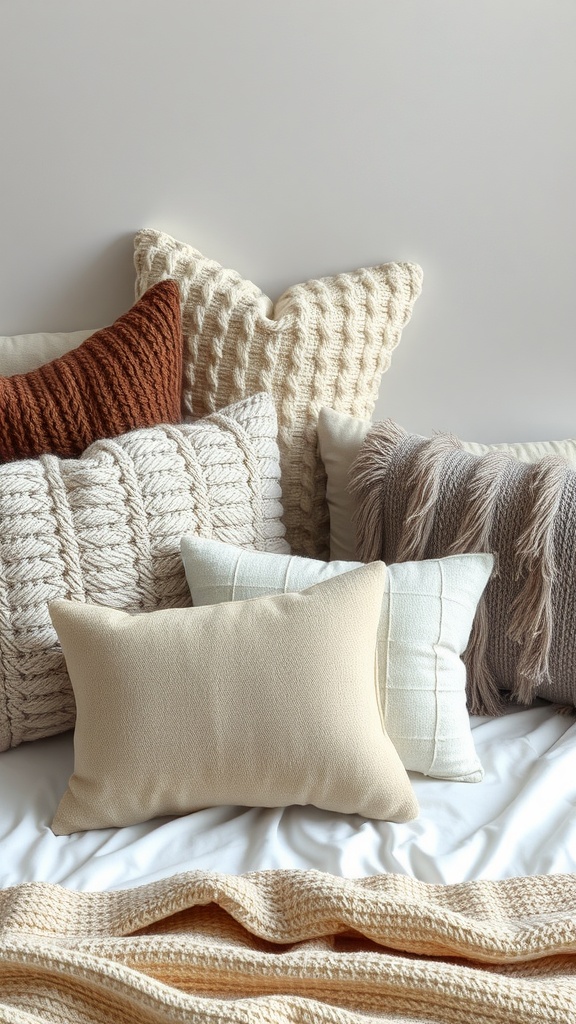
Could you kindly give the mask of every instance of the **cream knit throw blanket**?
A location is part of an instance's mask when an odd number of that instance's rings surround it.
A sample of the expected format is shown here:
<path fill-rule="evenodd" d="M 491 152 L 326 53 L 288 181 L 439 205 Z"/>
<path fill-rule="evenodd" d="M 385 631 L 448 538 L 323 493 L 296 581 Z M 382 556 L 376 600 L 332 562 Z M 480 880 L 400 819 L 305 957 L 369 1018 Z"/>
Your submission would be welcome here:
<path fill-rule="evenodd" d="M 190 872 L 132 890 L 82 894 L 44 883 L 23 884 L 0 893 L 0 1021 L 15 1024 L 154 1024 L 186 1021 L 209 1024 L 371 1024 L 573 1024 L 576 1019 L 576 876 L 541 876 L 447 886 L 423 884 L 401 875 L 383 875 L 351 881 L 315 871 L 265 871 L 243 876 Z"/>
<path fill-rule="evenodd" d="M 50 455 L 0 466 L 0 750 L 69 729 L 75 722 L 74 699 L 62 652 L 47 609 L 50 599 L 64 598 L 139 612 L 191 604 L 180 555 L 180 536 L 189 533 L 268 551 L 287 551 L 281 522 L 280 481 L 274 404 L 268 395 L 262 393 L 196 423 L 136 430 L 119 438 L 94 442 L 79 459 L 59 459 Z"/>

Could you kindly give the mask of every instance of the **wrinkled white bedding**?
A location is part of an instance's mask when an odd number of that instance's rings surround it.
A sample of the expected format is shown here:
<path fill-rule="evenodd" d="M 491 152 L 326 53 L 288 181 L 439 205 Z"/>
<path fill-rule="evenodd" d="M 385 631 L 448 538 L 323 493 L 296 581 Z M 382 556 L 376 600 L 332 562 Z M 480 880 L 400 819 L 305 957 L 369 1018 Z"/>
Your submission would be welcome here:
<path fill-rule="evenodd" d="M 482 784 L 444 782 L 411 775 L 421 809 L 418 820 L 402 825 L 369 821 L 353 815 L 344 816 L 306 806 L 279 809 L 211 808 L 180 818 L 163 818 L 128 828 L 102 830 L 56 838 L 49 829 L 51 820 L 73 767 L 72 733 L 20 746 L 0 755 L 0 888 L 32 880 L 49 881 L 80 890 L 125 888 L 155 880 L 181 870 L 208 869 L 234 873 L 273 868 L 314 868 L 351 878 L 397 871 L 427 882 L 452 883 L 475 879 L 576 871 L 576 720 L 555 714 L 548 705 L 514 712 L 500 719 L 472 718 L 476 747 L 486 773 Z"/>

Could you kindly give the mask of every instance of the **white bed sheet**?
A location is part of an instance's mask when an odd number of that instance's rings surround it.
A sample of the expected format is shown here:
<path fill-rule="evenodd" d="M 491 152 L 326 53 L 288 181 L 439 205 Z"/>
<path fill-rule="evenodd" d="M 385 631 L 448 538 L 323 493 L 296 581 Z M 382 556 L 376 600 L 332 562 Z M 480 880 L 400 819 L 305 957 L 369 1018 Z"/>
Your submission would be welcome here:
<path fill-rule="evenodd" d="M 275 868 L 315 868 L 346 877 L 361 877 L 382 872 L 399 872 L 423 881 L 441 883 L 576 871 L 576 722 L 543 706 L 515 712 L 499 719 L 472 718 L 476 747 L 486 773 L 483 783 L 471 784 L 438 781 L 411 774 L 422 812 L 416 821 L 402 825 L 369 821 L 354 815 L 340 815 L 308 807 L 265 809 L 229 807 L 210 808 L 179 818 L 162 818 L 136 826 L 55 837 L 49 824 L 73 767 L 72 733 L 21 746 L 0 755 L 0 888 L 26 881 L 48 881 L 79 890 L 126 888 L 156 880 L 182 870 L 207 869 L 233 873 Z"/>

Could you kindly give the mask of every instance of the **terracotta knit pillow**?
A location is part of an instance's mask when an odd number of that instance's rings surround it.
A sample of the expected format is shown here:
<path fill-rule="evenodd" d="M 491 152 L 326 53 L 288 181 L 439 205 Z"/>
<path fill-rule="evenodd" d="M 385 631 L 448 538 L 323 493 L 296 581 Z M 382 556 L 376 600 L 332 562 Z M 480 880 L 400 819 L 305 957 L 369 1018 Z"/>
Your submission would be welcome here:
<path fill-rule="evenodd" d="M 409 434 L 389 420 L 372 427 L 350 471 L 350 486 L 356 502 L 355 512 L 359 558 L 366 561 L 380 558 L 388 562 L 429 558 L 476 551 L 492 552 L 496 556 L 495 571 L 482 597 L 465 657 L 468 671 L 468 705 L 473 713 L 499 714 L 504 710 L 504 690 L 510 700 L 528 704 L 536 695 L 563 705 L 575 706 L 576 695 L 576 474 L 561 457 L 550 455 L 533 464 L 524 464 L 504 451 L 491 451 L 480 457 L 464 451 L 460 441 L 442 433 L 430 439 Z"/>
<path fill-rule="evenodd" d="M 271 392 L 276 404 L 287 539 L 296 554 L 328 557 L 329 533 L 324 471 L 317 452 L 317 416 L 322 404 L 362 417 L 371 416 L 383 372 L 388 369 L 392 351 L 399 341 L 421 287 L 422 270 L 412 263 L 388 263 L 299 284 L 287 290 L 275 304 L 255 285 L 203 255 L 195 249 L 158 231 L 142 230 L 135 237 L 136 294 L 167 276 L 180 282 L 184 338 L 183 410 L 197 418 L 258 391 Z"/>
<path fill-rule="evenodd" d="M 176 282 L 165 281 L 149 290 L 133 307 L 110 327 L 98 331 L 73 350 L 28 373 L 0 378 L 0 460 L 5 462 L 49 453 L 67 457 L 78 455 L 97 439 L 120 435 L 135 428 L 180 421 L 180 395 L 182 368 L 182 341 L 179 293 Z"/>

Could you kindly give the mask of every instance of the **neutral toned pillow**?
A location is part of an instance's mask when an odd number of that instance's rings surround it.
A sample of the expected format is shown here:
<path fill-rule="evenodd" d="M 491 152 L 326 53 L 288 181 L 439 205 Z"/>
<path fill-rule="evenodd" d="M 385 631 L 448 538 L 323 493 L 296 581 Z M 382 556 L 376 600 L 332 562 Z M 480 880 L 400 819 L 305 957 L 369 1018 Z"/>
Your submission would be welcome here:
<path fill-rule="evenodd" d="M 370 420 L 360 419 L 325 407 L 320 410 L 318 420 L 318 433 L 320 454 L 327 476 L 326 490 L 330 521 L 330 558 L 336 559 L 354 560 L 357 556 L 356 531 L 353 519 L 354 501 L 349 491 L 349 471 L 372 424 Z M 549 454 L 558 455 L 565 459 L 572 468 L 576 469 L 576 439 L 568 439 L 557 441 L 505 443 L 489 445 L 476 442 L 461 441 L 464 450 L 476 455 L 482 455 L 493 450 L 506 451 L 524 463 L 532 463 Z"/>
<path fill-rule="evenodd" d="M 51 826 L 57 835 L 92 828 L 127 825 L 160 815 L 185 813 L 208 806 L 226 804 L 273 806 L 313 804 L 322 808 L 383 820 L 406 821 L 418 815 L 418 805 L 397 753 L 383 728 L 379 711 L 375 646 L 386 567 L 378 562 L 297 593 L 202 608 L 168 610 L 134 616 L 115 610 L 59 600 L 49 606 L 65 655 L 77 703 L 74 771 Z"/>
<path fill-rule="evenodd" d="M 468 669 L 469 707 L 474 711 L 496 714 L 504 709 L 500 690 L 507 690 L 509 699 L 529 704 L 536 695 L 566 706 L 576 702 L 576 502 L 576 474 L 560 456 L 549 455 L 534 464 L 524 464 L 507 452 L 491 450 L 481 457 L 466 452 L 454 437 L 440 434 L 430 440 L 407 432 L 388 420 L 371 428 L 351 469 L 351 486 L 356 502 L 359 557 L 366 560 L 377 558 L 398 561 L 437 557 L 468 551 L 493 551 L 497 567 L 480 602 L 465 659 Z"/>
<path fill-rule="evenodd" d="M 421 288 L 422 270 L 412 263 L 390 263 L 298 284 L 286 291 L 275 304 L 255 285 L 165 233 L 143 229 L 135 237 L 136 295 L 167 276 L 177 279 L 181 289 L 184 342 L 184 412 L 199 417 L 253 393 L 265 390 L 273 395 L 277 408 L 287 540 L 296 553 L 312 556 L 328 555 L 328 520 L 324 472 L 317 453 L 317 413 L 323 404 L 366 418 L 372 412 L 383 372 L 388 369 L 393 348 L 397 345 Z"/>
<path fill-rule="evenodd" d="M 0 750 L 69 729 L 74 725 L 74 700 L 61 651 L 48 612 L 48 600 L 66 598 L 136 611 L 191 604 L 179 551 L 180 537 L 186 531 L 267 550 L 286 551 L 282 525 L 275 409 L 269 395 L 259 395 L 194 424 L 159 426 L 96 442 L 78 460 L 61 460 L 52 455 L 0 465 Z"/>
<path fill-rule="evenodd" d="M 378 634 L 379 686 L 386 729 L 406 768 L 438 778 L 475 782 L 482 780 L 483 772 L 474 747 L 466 703 L 466 671 L 460 656 L 467 644 L 476 607 L 491 572 L 494 558 L 488 554 L 475 554 L 388 566 Z M 232 545 L 187 536 L 182 538 L 181 551 L 194 606 L 199 606 L 300 590 L 358 567 L 362 563 L 338 561 L 326 562 L 294 556 L 246 551 Z"/>
<path fill-rule="evenodd" d="M 45 332 L 7 336 L 0 336 L 0 375 L 5 376 L 26 373 L 78 347 L 82 342 L 95 333 L 95 329 L 70 332 Z"/>

